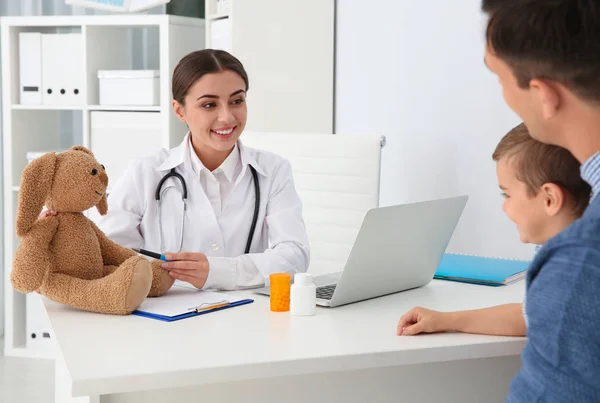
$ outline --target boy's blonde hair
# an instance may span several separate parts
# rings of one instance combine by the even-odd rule
[[[580,177],[580,164],[569,151],[557,146],[542,143],[531,137],[525,125],[521,123],[504,136],[494,151],[492,158],[497,162],[502,158],[509,158],[515,169],[517,179],[526,184],[529,195],[533,197],[537,195],[540,188],[547,183],[552,183],[560,187],[573,202],[575,206],[574,212],[578,217],[582,215],[589,203],[592,188]]]

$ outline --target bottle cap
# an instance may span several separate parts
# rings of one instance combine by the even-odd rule
[[[307,273],[296,273],[294,279],[294,283],[300,285],[309,285],[313,284],[313,278],[311,274]]]

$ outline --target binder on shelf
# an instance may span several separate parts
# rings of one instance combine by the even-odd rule
[[[216,292],[202,291],[177,285],[173,285],[171,289],[165,295],[155,298],[147,298],[133,314],[139,316],[170,322],[230,308],[252,303],[253,299],[241,298]]]
[[[82,33],[62,33],[60,34],[41,34],[42,66],[42,100],[44,105],[85,105],[84,82],[85,78],[83,60],[83,51],[84,45]]]
[[[19,32],[19,78],[20,98],[19,103],[23,105],[38,105],[42,104],[42,68],[41,45],[41,33],[37,32]]]
[[[530,263],[529,261],[506,259],[491,257],[464,255],[447,253],[443,256],[434,276],[435,279],[447,280],[481,285],[496,286],[506,285],[524,278]]]
[[[217,0],[216,3],[216,11],[218,15],[226,15],[228,12],[229,14],[229,1],[227,0]]]

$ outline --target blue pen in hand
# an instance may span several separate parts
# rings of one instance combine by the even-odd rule
[[[149,251],[143,249],[131,248],[136,252],[150,257],[164,261],[168,261],[165,256],[165,255]]]

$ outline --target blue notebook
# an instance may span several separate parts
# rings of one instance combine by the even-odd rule
[[[435,279],[439,279],[491,286],[499,286],[508,284],[523,279],[531,262],[527,261],[495,258],[455,254],[445,254],[442,258],[434,277]]]
[[[147,298],[133,314],[134,315],[170,322],[218,311],[252,303],[252,299],[238,298],[240,297],[214,292],[206,291],[202,291],[192,288],[175,285],[164,295],[156,298]]]

